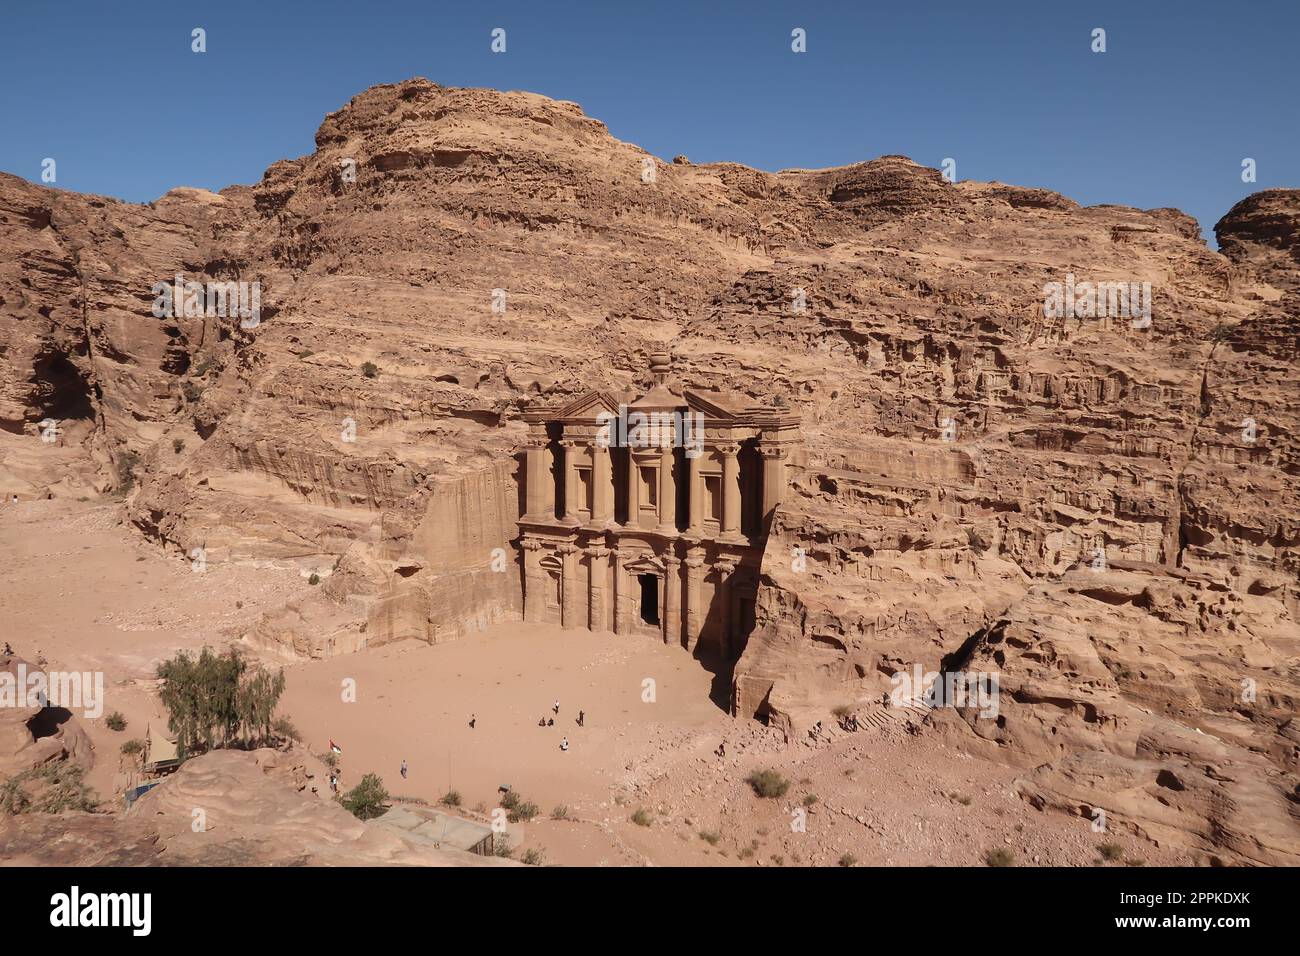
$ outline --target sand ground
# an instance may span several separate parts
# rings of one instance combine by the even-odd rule
[[[945,865],[980,865],[989,849],[1005,845],[1021,864],[1096,865],[1101,844],[1118,843],[1127,858],[1150,865],[1182,863],[1180,856],[1127,834],[1093,834],[1086,819],[1035,811],[1014,794],[1016,771],[948,749],[935,737],[894,727],[852,735],[824,745],[786,745],[772,729],[728,717],[711,697],[716,677],[683,651],[650,640],[512,623],[443,646],[402,642],[335,659],[290,663],[281,710],[296,724],[311,751],[322,754],[332,738],[342,749],[343,787],[353,786],[365,772],[379,773],[391,794],[433,802],[455,788],[467,812],[490,814],[506,784],[540,807],[537,819],[508,828],[516,847],[541,850],[547,863],[578,865]],[[250,564],[210,564],[203,574],[121,524],[116,504],[47,501],[0,508],[0,631],[20,655],[63,669],[102,670],[106,678],[106,713],[119,710],[129,721],[125,732],[109,731],[102,717],[85,722],[97,756],[88,780],[104,798],[117,798],[129,781],[118,754],[122,742],[164,724],[152,676],[157,663],[180,650],[223,645],[309,585],[296,570]],[[790,792],[778,799],[761,799],[743,782],[751,770],[771,767],[790,780]],[[538,727],[542,716],[555,717],[555,726]]]

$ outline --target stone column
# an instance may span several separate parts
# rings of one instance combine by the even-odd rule
[[[722,457],[722,508],[721,535],[733,537],[738,536],[740,529],[741,501],[738,454],[739,448],[738,444],[721,444],[716,449]]]
[[[673,471],[674,455],[673,446],[670,444],[661,448],[659,459],[659,490],[658,495],[659,525],[658,530],[662,533],[672,533],[676,531],[676,483]]]
[[[589,628],[594,631],[606,631],[609,627],[607,616],[607,559],[611,552],[609,548],[601,546],[593,546],[586,551],[589,558],[590,583],[589,594]]]
[[[639,494],[640,490],[639,469],[634,450],[629,447],[628,452],[627,492],[628,496],[628,509],[626,526],[630,528],[639,528]]]
[[[680,572],[681,559],[671,554],[663,557],[665,567],[664,578],[664,602],[662,610],[662,623],[665,643],[680,646],[681,634],[680,589],[681,585]]]
[[[688,480],[688,514],[689,532],[694,535],[701,535],[703,531],[703,483],[700,471],[702,455],[698,455],[694,457],[687,456]]]
[[[614,494],[612,468],[609,448],[598,444],[592,444],[591,451],[593,460],[592,481],[591,521],[593,525],[604,527],[611,523],[614,515]]]
[[[763,442],[759,449],[763,459],[762,489],[762,519],[766,522],[784,497],[786,486],[785,461],[789,454],[787,448],[779,444]]]
[[[629,629],[627,618],[632,606],[632,596],[629,579],[625,569],[626,563],[631,556],[631,552],[621,549],[614,549],[612,553],[614,558],[614,614],[613,629],[615,633],[620,635],[628,633]]]
[[[698,642],[703,621],[701,613],[701,571],[704,560],[704,550],[698,547],[690,549],[685,560],[686,573],[685,580],[685,645],[688,650],[693,652]]]
[[[544,613],[545,599],[545,585],[539,564],[541,557],[542,542],[535,538],[525,536],[521,542],[524,552],[524,621],[536,623],[541,621]]]
[[[562,439],[559,444],[562,448],[562,468],[564,499],[564,519],[566,523],[577,522],[579,518],[578,485],[576,476],[575,461],[577,455],[578,443],[572,439]]]
[[[526,512],[524,518],[539,521],[551,521],[555,519],[554,484],[550,471],[551,457],[544,425],[532,423],[528,426],[530,433],[525,446],[525,504]]]
[[[715,566],[718,576],[717,597],[721,609],[719,643],[723,661],[731,659],[731,633],[732,625],[730,576],[736,570],[737,562],[733,559],[719,560]]]
[[[561,617],[562,627],[567,629],[579,626],[577,601],[578,549],[574,544],[565,543],[556,548],[562,557],[562,600]]]

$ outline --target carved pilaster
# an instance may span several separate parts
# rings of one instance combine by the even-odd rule
[[[556,550],[562,557],[562,608],[561,621],[563,629],[574,628],[580,626],[578,607],[577,580],[578,576],[578,557],[579,549],[573,544],[566,543],[558,546]]]
[[[725,558],[717,562],[714,566],[717,576],[717,597],[721,611],[720,616],[719,645],[723,660],[731,659],[732,635],[732,590],[730,578],[738,566],[734,559]]]
[[[614,493],[611,458],[609,447],[598,443],[591,446],[591,452],[593,461],[592,480],[591,522],[594,527],[605,527],[612,523],[614,514]]]
[[[550,522],[555,519],[554,483],[551,472],[551,454],[544,424],[530,423],[528,436],[524,443],[525,457],[525,520]]]
[[[632,552],[624,549],[614,549],[612,553],[614,560],[614,613],[613,628],[615,633],[620,635],[628,633],[629,629],[628,617],[631,612],[632,600],[630,580],[626,572],[626,563],[632,556]]]
[[[564,507],[564,521],[571,524],[579,522],[582,505],[579,501],[579,489],[576,470],[576,461],[579,444],[576,440],[570,438],[560,439],[559,444],[562,450],[562,467]]]
[[[785,497],[787,479],[785,463],[789,456],[789,450],[786,445],[765,440],[760,443],[759,450],[763,460],[762,485],[762,517],[765,522]]]
[[[590,582],[589,593],[589,628],[594,631],[603,631],[609,628],[607,609],[608,605],[607,594],[607,560],[612,550],[603,546],[592,546],[585,551],[588,557]]]
[[[738,444],[729,443],[718,445],[716,450],[722,458],[722,518],[720,531],[723,536],[734,537],[739,534],[741,510],[741,491],[739,477]]]
[[[524,620],[533,623],[540,622],[543,618],[545,602],[545,584],[540,566],[541,553],[543,548],[543,541],[526,535],[521,542],[524,553]]]
[[[658,492],[659,532],[664,533],[673,533],[676,529],[676,484],[674,472],[674,452],[671,443],[660,448],[659,461],[659,488]]]
[[[681,614],[680,595],[681,581],[680,570],[681,560],[673,555],[664,555],[663,560],[665,566],[664,581],[663,632],[665,644],[680,645],[681,639]]]
[[[699,639],[703,621],[701,610],[702,572],[704,561],[703,549],[692,548],[685,559],[685,645],[688,650],[694,651]]]

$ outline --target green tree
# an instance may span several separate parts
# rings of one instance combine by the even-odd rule
[[[157,675],[161,681],[160,698],[169,715],[168,726],[183,754],[239,744],[254,745],[271,740],[275,709],[285,686],[283,670],[273,675],[260,666],[251,667],[234,648],[220,654],[205,646],[196,658],[183,651],[158,666]]]
[[[369,773],[364,776],[358,785],[342,797],[341,803],[345,808],[360,820],[369,820],[380,816],[386,812],[389,795],[384,786],[381,778],[377,774]]]

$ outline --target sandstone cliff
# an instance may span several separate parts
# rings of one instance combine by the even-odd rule
[[[247,638],[290,654],[329,655],[396,638],[445,640],[519,613],[519,582],[513,547],[522,410],[591,388],[634,389],[651,349],[670,347],[684,387],[729,389],[801,411],[804,447],[790,497],[774,516],[753,634],[734,674],[733,707],[799,731],[833,704],[880,698],[895,670],[988,667],[1003,676],[999,722],[936,712],[934,720],[970,745],[1035,768],[1025,792],[1063,807],[1100,806],[1107,778],[1089,760],[1134,777],[1128,810],[1154,831],[1250,860],[1294,861],[1300,529],[1297,459],[1300,190],[1270,190],[1244,199],[1218,224],[1219,254],[1180,211],[1081,206],[1048,190],[960,182],[895,155],[836,169],[767,173],[732,164],[661,163],[569,104],[530,94],[443,88],[420,79],[368,90],[322,122],[312,155],[275,164],[254,187],[173,191],[148,207],[0,181],[0,492],[30,495],[124,492],[131,521],[166,545],[216,561],[292,561],[324,583]],[[259,280],[264,308],[257,328],[214,317],[154,319],[152,285],[178,274],[204,281]],[[1044,285],[1069,281],[1150,283],[1151,319],[1044,317]],[[1158,820],[1169,773],[1185,783],[1180,825]],[[1219,838],[1258,814],[1268,819],[1255,841]],[[1185,745],[1197,733],[1214,738],[1215,755]],[[59,441],[38,440],[45,419],[59,421]],[[1252,774],[1249,792],[1218,778]]]

